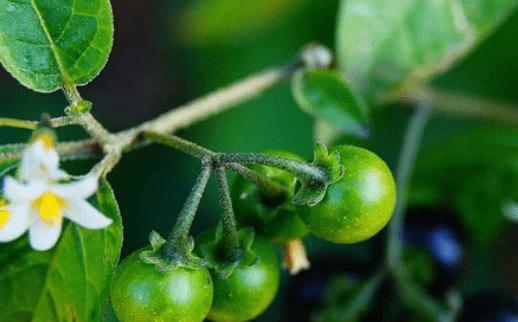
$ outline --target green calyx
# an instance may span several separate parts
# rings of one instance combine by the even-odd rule
[[[207,266],[207,262],[204,260],[192,254],[194,247],[194,240],[191,236],[184,242],[179,242],[172,246],[168,247],[165,239],[156,232],[152,231],[149,238],[151,248],[150,250],[142,251],[140,255],[141,260],[156,267],[160,271],[167,272],[177,267],[182,267],[195,269],[205,267]]]
[[[254,230],[249,227],[243,228],[238,231],[239,248],[237,252],[231,257],[226,256],[224,253],[223,229],[221,224],[215,228],[211,229],[200,236],[199,245],[197,248],[198,253],[207,261],[209,267],[221,278],[226,278],[230,276],[238,266],[250,266],[256,263],[259,257],[251,250],[255,235]]]
[[[324,197],[328,186],[338,181],[343,177],[344,169],[340,162],[340,157],[338,152],[329,153],[327,148],[321,144],[317,144],[314,153],[314,159],[311,165],[316,167],[322,171],[323,175],[321,179],[311,178],[298,178],[301,182],[301,187],[293,198],[293,203],[296,205],[302,205],[313,206],[319,203]]]

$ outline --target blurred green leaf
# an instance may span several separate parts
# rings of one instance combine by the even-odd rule
[[[344,83],[338,74],[332,71],[324,70],[313,70],[311,71],[300,71],[295,74],[292,81],[292,90],[294,97],[298,104],[304,111],[318,119],[322,119],[326,122],[342,132],[346,134],[350,134],[359,137],[364,137],[368,135],[368,123],[367,108],[361,97],[354,90]]]
[[[472,177],[466,178],[466,181],[456,198],[456,205],[463,221],[473,240],[479,245],[483,245],[495,238],[506,223],[506,219],[502,207],[505,202],[509,200],[518,200],[518,168],[516,169],[495,169],[483,171]]]
[[[95,322],[103,319],[111,278],[119,258],[122,244],[122,225],[118,206],[110,186],[106,181],[100,183],[97,196],[99,210],[114,220],[113,224],[102,230],[87,230],[69,222],[65,227],[58,245],[52,250],[45,252],[37,252],[30,249],[26,238],[7,244],[0,245],[0,300],[3,304],[0,314],[0,321],[24,321],[41,322],[58,321]]]
[[[274,0],[251,1],[229,0],[197,0],[191,4],[183,14],[180,21],[180,32],[181,36],[185,42],[198,45],[203,45],[217,43],[223,43],[238,40],[268,28],[272,25],[281,20],[287,15],[292,13],[302,6],[308,0],[286,0],[282,1]]]
[[[504,215],[502,209],[504,203],[513,200],[518,200],[518,129],[501,127],[482,127],[470,130],[447,140],[427,153],[418,161],[416,169],[413,190],[418,192],[427,191],[433,197],[427,202],[436,203],[445,203],[455,205],[461,217],[473,240],[480,245],[491,240],[505,223]],[[416,202],[416,194],[411,194],[411,198]]]
[[[383,280],[383,274],[376,273],[368,279],[363,281],[353,276],[345,275],[341,275],[333,279],[325,291],[325,303],[324,308],[317,313],[314,319],[317,322],[352,322],[361,321],[362,315],[369,311],[378,290]]]
[[[44,0],[22,1],[0,0],[0,62],[19,82],[31,89],[41,92],[52,92],[68,84],[84,85],[97,76],[106,63],[112,46],[113,38],[113,19],[109,0],[60,0],[50,1]]]
[[[430,77],[447,69],[460,58],[464,56],[514,11],[518,0],[441,0],[437,1],[421,0],[342,0],[337,31],[337,56],[341,72],[370,99],[375,99],[408,86],[414,86]]]

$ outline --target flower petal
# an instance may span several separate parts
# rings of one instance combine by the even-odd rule
[[[31,219],[28,206],[23,206],[21,207],[9,207],[10,216],[6,224],[0,230],[0,242],[9,242],[18,238],[26,232],[29,227],[31,223]]]
[[[36,178],[42,178],[59,179],[55,177],[60,176],[59,165],[59,156],[56,150],[52,149],[46,149],[41,140],[38,140],[26,148],[22,154],[21,163],[19,169],[20,178],[23,180],[30,180]]]
[[[29,240],[31,245],[33,249],[40,251],[45,251],[51,249],[55,245],[59,238],[62,227],[62,223],[50,226],[41,221],[36,220],[29,229]]]
[[[3,188],[4,195],[11,204],[22,203],[27,203],[38,197],[42,193],[44,192],[46,184],[42,181],[35,181],[25,185],[19,182],[15,179],[9,176],[4,179],[4,190]]]
[[[96,192],[98,184],[98,178],[93,175],[88,175],[83,178],[77,181],[70,183],[56,185],[53,189],[53,192],[63,198],[68,199],[68,198],[75,199],[85,199],[89,197]]]
[[[83,200],[67,200],[67,208],[65,209],[64,216],[79,225],[89,229],[101,229],[107,227],[114,221],[104,215],[94,207],[87,202]]]

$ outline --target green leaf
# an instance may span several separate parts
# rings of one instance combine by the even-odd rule
[[[512,13],[518,2],[517,0],[440,0],[436,1],[424,0],[342,0],[337,31],[337,58],[341,72],[370,99],[375,99],[407,86],[414,86],[434,75],[447,69],[460,58],[464,56]]]
[[[423,155],[416,165],[415,177],[410,198],[412,202],[422,202],[418,193],[424,191],[431,197],[425,202],[434,204],[438,203],[454,205],[458,212],[473,241],[480,245],[485,244],[497,236],[498,232],[505,224],[504,207],[507,203],[518,199],[518,129],[501,127],[480,127],[460,134],[454,137],[449,137],[440,144]]]
[[[359,137],[366,137],[368,134],[368,125],[367,108],[361,97],[351,87],[346,84],[336,72],[325,70],[313,70],[309,71],[298,71],[293,78],[292,85],[292,90],[294,97],[298,104],[304,111],[318,119],[322,119],[344,133],[353,135]]]
[[[510,200],[518,200],[518,167],[515,169],[495,169],[483,171],[472,177],[466,178],[466,182],[460,191],[456,199],[456,205],[465,226],[470,233],[471,238],[479,245],[483,245],[495,239],[500,231],[507,223],[503,207],[504,204]]]
[[[0,178],[17,165],[18,163],[21,151],[24,149],[25,145],[19,144],[9,144],[7,145],[0,146]]]
[[[122,243],[122,225],[118,206],[108,182],[102,181],[97,194],[98,209],[113,220],[113,224],[102,230],[87,230],[69,222],[65,226],[59,242],[55,248],[46,252],[37,252],[30,249],[26,238],[7,244],[0,245],[0,300],[3,304],[0,313],[0,321],[14,321],[49,322],[59,321],[90,322],[102,321],[111,279],[120,255]]]
[[[19,82],[31,89],[41,92],[51,92],[68,85],[85,85],[98,75],[106,63],[112,46],[113,38],[113,18],[109,0],[0,0],[0,62]]]
[[[256,33],[269,28],[276,23],[283,21],[283,17],[293,13],[309,0],[285,0],[281,1],[275,0],[250,1],[232,0],[198,0],[192,2],[181,16],[180,23],[180,34],[184,42],[199,45],[230,42],[247,38]]]

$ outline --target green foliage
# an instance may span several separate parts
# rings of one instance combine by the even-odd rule
[[[16,144],[6,145],[0,146],[0,178],[5,174],[12,169],[18,164],[19,158],[20,153],[24,147],[24,145]]]
[[[415,191],[420,191],[428,197],[422,198],[422,194],[413,195],[414,202],[437,203],[448,203],[455,204],[458,211],[472,238],[480,244],[486,243],[494,238],[503,226],[504,220],[502,209],[504,203],[518,199],[518,130],[514,128],[496,127],[482,127],[467,131],[453,138],[449,137],[435,148],[430,150],[418,163],[416,168]]]
[[[313,70],[311,71],[300,71],[294,77],[292,83],[293,94],[298,104],[304,111],[318,119],[322,119],[343,133],[361,137],[368,135],[368,126],[367,107],[360,96],[349,86],[342,80],[337,72],[325,70]]]
[[[106,63],[112,46],[113,38],[113,19],[109,0],[57,0],[53,1],[45,0],[26,0],[20,1],[0,0],[0,62],[20,83],[36,91],[43,92],[51,92],[68,85],[83,85],[91,81],[102,69]]]
[[[343,0],[340,10],[337,33],[337,57],[340,69],[344,76],[362,91],[370,100],[382,97],[406,86],[413,86],[440,72],[447,70],[458,59],[462,57],[498,26],[505,18],[511,14],[518,2],[514,0],[461,0],[447,1],[409,0],[383,0],[375,1],[353,0]]]
[[[307,0],[287,0],[283,1],[273,0],[254,1],[226,0],[197,0],[188,7],[181,18],[181,34],[184,41],[191,44],[202,45],[217,43],[233,42],[256,32],[269,28],[284,15],[289,14],[299,7],[304,4]]]
[[[122,225],[118,206],[110,186],[106,181],[100,183],[97,195],[98,207],[104,214],[114,220],[113,224],[105,229],[96,231],[83,229],[70,222],[66,224],[58,245],[50,251],[44,252],[31,251],[25,238],[12,243],[0,246],[0,299],[4,306],[0,313],[0,321],[28,321],[39,322],[60,321],[93,322],[102,320],[110,283],[114,270],[119,258],[122,244]]]

